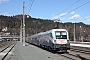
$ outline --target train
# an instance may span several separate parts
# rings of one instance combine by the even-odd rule
[[[67,50],[70,50],[70,44],[69,40],[70,42],[68,32],[66,29],[53,29],[45,32],[42,32],[37,34],[31,35],[33,36],[29,36],[26,38],[26,42],[39,46],[47,49],[50,51],[62,51],[67,52]]]

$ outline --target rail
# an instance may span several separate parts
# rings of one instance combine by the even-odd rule
[[[1,56],[1,55],[0,56],[0,60],[4,60],[5,58],[9,53],[16,44],[16,42],[13,42],[0,51],[0,54],[3,54],[1,53],[5,53],[5,54]]]

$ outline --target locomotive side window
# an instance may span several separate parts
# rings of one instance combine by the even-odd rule
[[[67,35],[66,31],[55,31],[56,39],[67,39]]]

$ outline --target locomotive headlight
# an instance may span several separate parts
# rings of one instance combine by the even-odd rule
[[[71,41],[67,40],[67,45],[70,46],[70,42]]]
[[[56,40],[54,40],[54,43],[56,43]]]
[[[70,43],[68,39],[67,42],[68,43]]]

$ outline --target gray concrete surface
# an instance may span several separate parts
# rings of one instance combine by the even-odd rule
[[[10,53],[5,59],[6,60],[63,60],[61,57],[55,54],[51,53],[47,51],[37,47],[29,44],[25,44],[27,45],[25,46],[24,47],[22,42],[18,42],[11,52]]]

